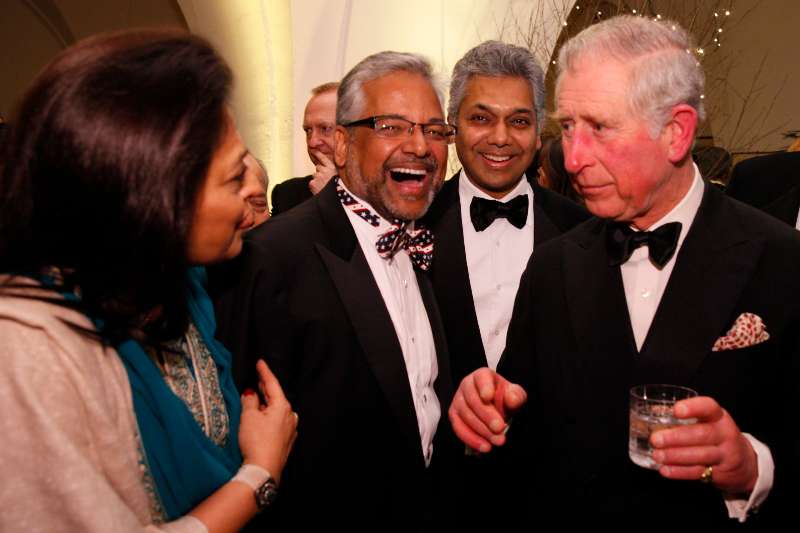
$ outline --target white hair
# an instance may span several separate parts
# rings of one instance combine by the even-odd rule
[[[433,72],[430,62],[424,57],[418,54],[389,51],[385,51],[368,56],[351,69],[341,81],[337,91],[336,124],[344,124],[357,120],[364,106],[363,84],[396,72],[406,72],[418,74],[430,82],[439,100],[440,106],[443,101],[442,85]]]
[[[565,43],[559,52],[557,88],[564,73],[576,67],[578,61],[585,58],[596,59],[610,58],[631,67],[628,97],[630,110],[648,120],[651,126],[651,134],[654,138],[668,121],[672,108],[679,104],[686,104],[696,109],[700,121],[706,117],[702,99],[705,78],[701,67],[692,53],[693,44],[689,34],[674,21],[656,21],[643,17],[620,15],[589,27]]]

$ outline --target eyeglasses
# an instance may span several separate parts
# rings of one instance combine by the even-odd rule
[[[431,142],[444,143],[451,143],[456,132],[456,127],[445,123],[416,123],[400,117],[394,116],[381,115],[366,118],[342,124],[345,127],[365,126],[372,128],[379,137],[393,139],[397,139],[406,136],[412,136],[415,128],[419,125],[425,138]]]
[[[245,199],[248,205],[255,213],[260,214],[265,213],[268,209],[266,198],[260,195],[258,196],[252,196]]]

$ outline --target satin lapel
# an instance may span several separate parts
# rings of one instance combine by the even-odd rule
[[[438,377],[435,383],[435,391],[444,411],[449,404],[453,394],[453,389],[447,344],[439,311],[431,285],[427,275],[415,269],[416,276],[422,299],[426,309],[433,336],[437,357]]]
[[[533,210],[534,218],[533,230],[534,232],[534,252],[537,245],[541,244],[561,234],[561,233],[557,227],[536,200],[534,200]],[[539,193],[534,193],[535,198]]]
[[[327,197],[320,198],[320,210],[325,226],[339,231],[331,231],[331,248],[318,243],[315,247],[335,286],[362,349],[410,448],[422,461],[421,444],[415,410],[402,351],[390,316],[363,252],[359,246],[351,225],[335,194],[335,190],[327,186],[320,194],[329,193]]]
[[[469,364],[471,368],[485,367],[487,363],[475,310],[465,252],[458,185],[459,177],[457,173],[443,188],[437,201],[439,211],[432,227],[434,234],[434,257],[431,275],[443,315],[443,319],[451,332],[452,344],[449,348],[454,357],[470,359]]]
[[[753,272],[763,249],[763,240],[749,236],[746,228],[742,227],[722,193],[712,187],[706,186],[703,201],[678,255],[675,265],[637,362],[636,375],[639,382],[651,382],[650,376],[657,377],[664,382],[680,384],[688,383],[716,340],[735,319],[732,314],[742,292]]]
[[[586,377],[586,391],[614,390],[614,383],[621,384],[625,390],[632,361],[636,351],[619,267],[610,267],[604,241],[605,221],[597,219],[593,224],[585,224],[582,231],[572,234],[564,242],[564,287],[566,302],[579,357],[571,363],[579,369],[579,374]],[[594,399],[588,397],[586,401],[599,401],[601,394]],[[552,291],[561,289],[553,286]],[[563,357],[571,357],[568,352]]]

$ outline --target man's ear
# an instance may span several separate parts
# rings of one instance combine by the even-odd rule
[[[668,146],[668,157],[670,161],[675,164],[683,160],[690,151],[693,143],[698,121],[697,111],[691,106],[687,104],[680,104],[672,107],[670,119],[664,128],[664,132]]]
[[[334,162],[337,168],[342,169],[345,165],[348,148],[348,132],[343,126],[337,125],[334,134]]]

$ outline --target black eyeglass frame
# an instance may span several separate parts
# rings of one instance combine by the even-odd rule
[[[385,130],[378,129],[378,121],[388,119],[399,120],[410,125],[405,131],[407,137],[413,136],[414,129],[418,126],[422,128],[423,137],[437,142],[439,139],[428,134],[427,127],[442,127],[446,128],[446,132],[441,138],[441,142],[452,143],[457,130],[456,126],[444,122],[424,123],[417,123],[397,115],[377,115],[341,124],[341,126],[349,128],[349,127],[364,126],[369,127],[375,131],[378,135]],[[393,136],[385,136],[389,139]],[[400,135],[395,137],[401,137]]]

